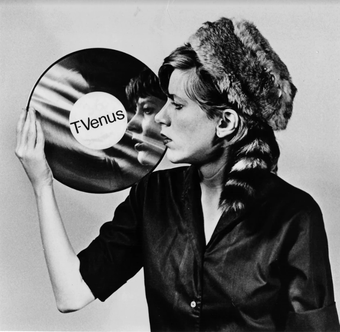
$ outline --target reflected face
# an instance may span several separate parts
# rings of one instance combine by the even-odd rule
[[[215,151],[213,144],[215,136],[218,119],[209,119],[205,111],[201,109],[198,103],[188,97],[184,89],[186,83],[188,78],[188,72],[175,69],[171,75],[168,88],[170,98],[160,112],[156,116],[155,121],[161,124],[161,132],[163,136],[163,141],[167,148],[167,156],[170,161],[174,163],[187,163],[201,165],[210,161]]]
[[[156,165],[158,162],[164,151],[163,139],[160,134],[160,125],[155,122],[155,116],[164,105],[165,101],[153,96],[149,96],[145,98],[139,98],[136,104],[135,110],[135,114],[129,123],[127,128],[132,134],[132,138],[135,143],[134,148],[138,153],[137,157],[139,162],[143,165]]]

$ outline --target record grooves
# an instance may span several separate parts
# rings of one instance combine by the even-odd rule
[[[28,101],[28,107],[32,107],[39,112],[46,142],[45,147],[46,158],[52,170],[55,179],[68,186],[77,190],[92,193],[106,193],[118,191],[129,187],[139,180],[155,168],[160,161],[164,154],[165,148],[161,140],[153,142],[154,152],[157,158],[146,164],[142,164],[138,161],[135,143],[132,139],[132,135],[127,128],[128,122],[134,115],[134,110],[128,102],[125,89],[131,79],[138,76],[146,67],[141,61],[125,53],[115,50],[103,48],[91,48],[82,50],[69,54],[52,64],[42,75],[33,88]]]

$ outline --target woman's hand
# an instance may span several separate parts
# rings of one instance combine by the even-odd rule
[[[36,194],[45,186],[52,186],[53,176],[50,168],[46,160],[44,150],[44,145],[45,141],[43,131],[39,120],[34,109],[29,109],[29,111],[23,110],[18,122],[17,129],[17,143],[15,152],[26,172]]]

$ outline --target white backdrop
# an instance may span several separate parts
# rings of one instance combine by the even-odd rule
[[[278,135],[282,155],[279,165],[279,173],[286,180],[310,193],[320,205],[323,211],[328,236],[336,299],[340,302],[340,228],[339,224],[340,206],[339,146],[340,138],[340,64],[340,1],[296,1],[291,3],[284,1],[206,1],[208,5],[203,5],[203,1],[157,1],[152,2],[108,1],[54,1],[10,1],[0,0],[0,72],[1,82],[0,95],[1,115],[0,126],[1,138],[0,145],[1,161],[0,184],[0,330],[89,330],[144,331],[149,329],[148,317],[143,285],[143,276],[141,272],[104,303],[97,301],[78,313],[62,314],[56,310],[42,251],[32,190],[20,165],[14,156],[16,124],[20,110],[25,105],[31,89],[44,70],[61,57],[74,51],[92,47],[107,47],[129,53],[142,61],[156,72],[164,57],[181,44],[205,21],[217,19],[221,16],[246,18],[253,21],[287,65],[298,89],[293,115],[287,130]],[[83,193],[56,183],[56,192],[69,236],[77,252],[86,246],[96,235],[101,224],[110,219],[115,207],[127,195],[127,191],[113,194],[96,195]],[[158,168],[172,166],[165,159]]]

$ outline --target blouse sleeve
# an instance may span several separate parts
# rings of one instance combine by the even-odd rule
[[[334,300],[333,285],[329,260],[327,239],[322,215],[318,205],[313,201],[308,208],[296,215],[293,219],[291,233],[289,237],[289,248],[287,256],[287,263],[285,276],[288,289],[288,300],[290,304],[291,311],[288,315],[286,331],[317,331],[321,332],[336,331],[340,331],[338,316]]]
[[[99,235],[89,246],[78,254],[80,262],[80,271],[83,278],[91,290],[94,296],[102,301],[104,301],[114,292],[139,271],[142,266],[142,258],[140,228],[140,213],[135,192],[137,188],[133,187],[129,195],[125,201],[117,207],[112,221],[106,223],[101,227]]]

